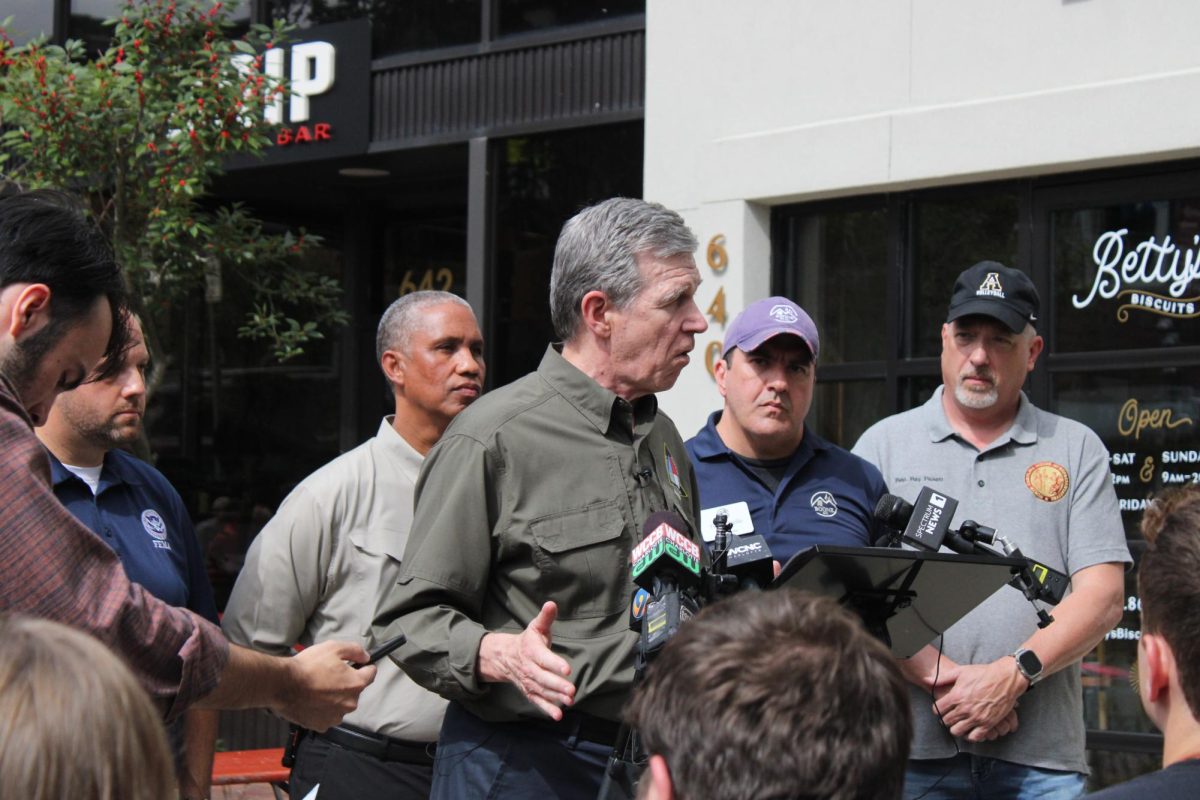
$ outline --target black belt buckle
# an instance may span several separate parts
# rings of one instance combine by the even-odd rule
[[[288,740],[281,761],[281,765],[286,768],[290,769],[294,766],[299,743],[306,730],[294,724],[289,726]]]

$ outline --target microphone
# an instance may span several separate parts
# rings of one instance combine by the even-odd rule
[[[901,498],[890,494],[883,495],[877,503],[874,513],[875,519],[887,527],[901,531],[901,542],[922,550],[937,552],[943,544],[956,552],[968,554],[976,552],[973,546],[956,533],[950,530],[950,523],[958,505],[958,500],[923,486],[914,504],[910,504]],[[965,543],[966,549],[961,549]]]
[[[774,569],[771,551],[762,534],[731,535],[729,545],[726,552],[725,571],[737,578],[738,590],[764,588],[774,580]]]
[[[654,512],[643,525],[643,539],[633,548],[631,576],[639,588],[631,602],[631,626],[640,633],[637,662],[640,670],[675,635],[680,625],[699,612],[699,603],[694,594],[701,584],[700,546],[685,535],[689,525],[675,512]]]
[[[964,521],[958,530],[949,529],[950,523],[959,501],[923,486],[914,505],[896,496],[887,493],[880,498],[874,512],[875,519],[886,527],[901,532],[900,543],[918,549],[936,552],[943,546],[956,553],[967,555],[987,555],[1016,558],[1025,562],[1026,566],[1015,574],[1010,584],[1022,592],[1031,602],[1037,600],[1053,605],[1061,601],[1070,585],[1069,576],[1023,554],[1019,548],[1009,542],[994,529],[970,520]],[[1040,628],[1053,619],[1039,609]],[[880,540],[892,545],[895,539],[885,534]]]
[[[698,586],[700,582],[700,550],[698,545],[680,531],[688,531],[688,526],[681,516],[673,512],[653,512],[643,525],[643,539],[633,548],[631,577],[637,585],[653,593],[655,580],[662,580],[668,578],[681,585],[689,588]]]

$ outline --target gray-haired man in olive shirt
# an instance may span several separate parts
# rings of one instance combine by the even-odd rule
[[[631,687],[636,636],[627,629],[627,609],[634,587],[629,574],[629,555],[645,519],[655,511],[676,510],[696,529],[696,489],[683,444],[672,422],[658,412],[654,393],[673,386],[706,322],[692,298],[701,280],[693,256],[697,241],[676,213],[642,200],[615,199],[587,208],[566,223],[557,244],[550,289],[552,318],[563,344],[549,347],[537,371],[480,399],[455,420],[427,458],[418,483],[415,517],[397,588],[382,598],[375,631],[380,640],[403,630],[409,642],[393,656],[413,679],[451,700],[439,740],[432,797],[595,797],[615,738],[620,711]]]

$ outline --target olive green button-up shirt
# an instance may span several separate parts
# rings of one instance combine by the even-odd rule
[[[403,630],[409,642],[392,656],[414,680],[493,722],[545,716],[512,685],[481,682],[476,670],[480,639],[488,632],[519,633],[537,614],[545,600],[556,601],[559,614],[552,630],[552,649],[570,663],[577,710],[616,721],[631,686],[637,635],[628,629],[628,609],[635,587],[630,577],[630,552],[651,512],[670,510],[682,515],[695,532],[698,513],[696,486],[683,444],[673,423],[659,411],[653,395],[629,404],[574,367],[552,346],[534,373],[486,395],[457,417],[426,459],[417,487],[415,516],[396,589],[380,598],[375,625],[380,640]]]

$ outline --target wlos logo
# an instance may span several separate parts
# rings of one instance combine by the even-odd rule
[[[795,310],[790,306],[783,304],[777,304],[772,307],[769,312],[769,316],[778,321],[787,324],[791,324],[797,322],[799,318]]]

